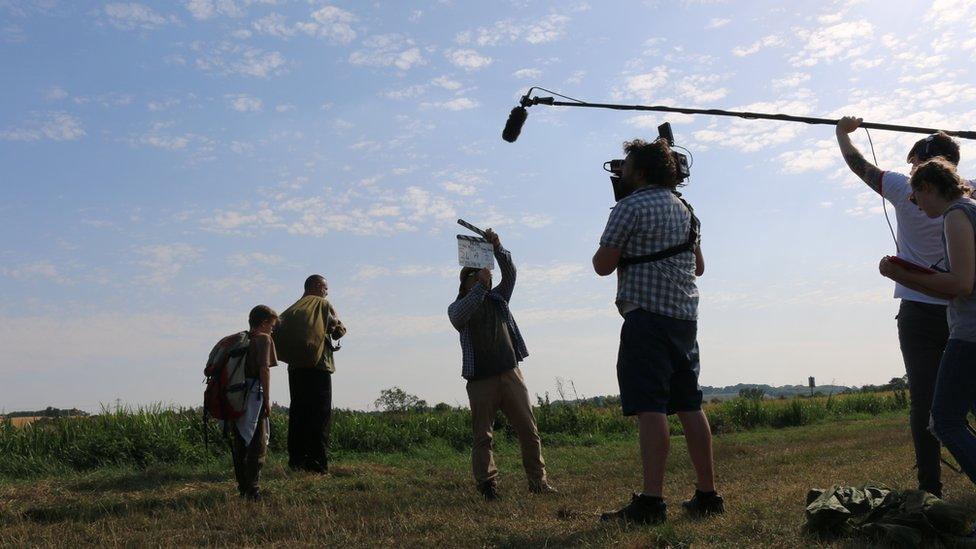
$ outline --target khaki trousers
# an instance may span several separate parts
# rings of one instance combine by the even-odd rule
[[[260,472],[266,460],[268,441],[267,430],[269,426],[269,419],[262,417],[258,422],[249,445],[246,445],[235,424],[232,429],[232,453],[235,477],[238,484],[238,488],[241,493],[254,493],[258,488]]]
[[[484,379],[467,382],[467,389],[472,416],[474,443],[472,454],[472,466],[475,479],[479,487],[485,484],[495,485],[498,472],[492,453],[493,425],[498,410],[502,411],[515,431],[519,440],[523,465],[530,485],[538,485],[546,482],[546,472],[541,450],[541,442],[521,370],[517,367],[504,373]]]

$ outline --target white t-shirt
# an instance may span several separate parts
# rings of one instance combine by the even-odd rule
[[[909,200],[912,190],[907,175],[895,172],[886,171],[882,173],[881,184],[882,196],[892,204],[895,210],[897,226],[898,257],[926,267],[937,265],[941,268],[946,268],[942,238],[943,232],[943,221],[942,217],[930,218]],[[911,301],[934,304],[946,305],[947,301],[929,296],[896,283],[894,297]]]

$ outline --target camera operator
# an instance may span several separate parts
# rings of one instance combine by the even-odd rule
[[[677,413],[684,430],[691,459],[697,476],[695,495],[682,505],[693,517],[724,512],[724,500],[715,492],[711,434],[707,418],[701,408],[702,394],[698,386],[699,352],[697,341],[697,320],[698,292],[695,279],[705,271],[698,236],[698,221],[690,207],[675,190],[680,182],[677,159],[664,138],[649,143],[638,139],[623,144],[626,155],[618,184],[625,195],[614,207],[593,259],[594,270],[602,277],[618,271],[616,305],[624,319],[617,362],[617,374],[623,415],[638,416],[640,450],[643,469],[643,492],[633,494],[631,502],[619,510],[602,514],[602,520],[619,519],[641,523],[658,523],[666,520],[666,507],[662,494],[666,461],[670,442],[667,415]]]

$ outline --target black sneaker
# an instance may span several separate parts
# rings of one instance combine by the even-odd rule
[[[682,507],[693,517],[700,518],[708,515],[724,513],[724,499],[714,491],[710,492],[703,492],[696,489],[694,496],[689,500],[682,503]]]
[[[490,502],[500,499],[500,497],[495,484],[491,483],[486,483],[478,487],[479,492],[483,495],[485,501]]]
[[[601,514],[601,521],[622,520],[642,524],[658,524],[666,521],[666,505],[663,499],[659,497],[647,496],[634,493],[630,504],[618,510]]]

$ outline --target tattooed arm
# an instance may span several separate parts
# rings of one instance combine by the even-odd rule
[[[883,171],[866,160],[859,150],[853,145],[849,134],[857,130],[862,121],[861,118],[847,116],[840,119],[836,127],[836,136],[843,156],[851,171],[865,182],[876,193],[881,194],[881,178]]]

